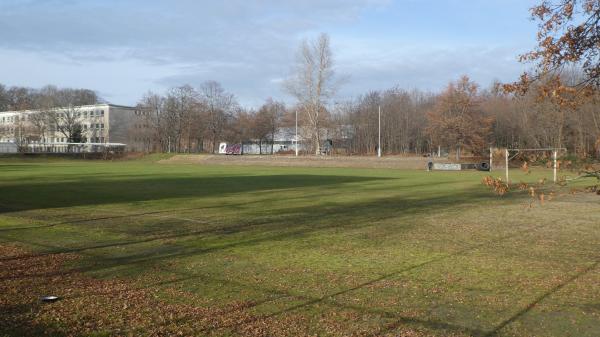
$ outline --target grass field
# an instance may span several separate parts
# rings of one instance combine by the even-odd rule
[[[499,198],[481,184],[482,172],[433,172],[380,169],[262,167],[157,164],[151,160],[112,162],[52,160],[47,161],[6,159],[0,166],[0,335],[101,335],[316,336],[378,335],[407,336],[600,336],[600,197],[589,193],[569,193],[570,187],[556,190],[552,201],[530,203],[526,192],[514,192]],[[515,179],[532,182],[549,172],[536,169],[531,177],[514,172]],[[41,304],[37,298],[56,293],[62,300]],[[596,183],[582,180],[579,186]]]

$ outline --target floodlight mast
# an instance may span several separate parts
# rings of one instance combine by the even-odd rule
[[[381,155],[381,106],[378,106],[378,156],[380,159]]]

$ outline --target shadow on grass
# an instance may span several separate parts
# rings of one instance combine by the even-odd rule
[[[293,240],[322,231],[337,229],[356,229],[375,225],[379,222],[391,218],[420,215],[455,207],[466,203],[481,202],[495,197],[478,190],[465,190],[458,194],[449,192],[441,195],[421,195],[421,199],[398,197],[385,198],[366,202],[357,202],[334,205],[322,205],[306,207],[291,207],[281,211],[285,216],[263,222],[218,226],[214,228],[187,231],[103,244],[94,244],[81,247],[67,248],[33,242],[25,239],[17,240],[27,244],[42,247],[49,251],[41,254],[76,253],[88,257],[83,265],[64,271],[64,273],[81,272],[98,272],[115,268],[122,268],[144,272],[163,267],[163,262],[169,262],[179,259],[236,248],[249,247],[277,241]],[[465,252],[464,250],[394,271],[359,285],[317,298],[306,297],[303,303],[286,308],[267,317],[273,317],[320,303],[343,307],[334,301],[335,297],[387,279],[391,277]],[[440,321],[405,317],[389,313],[388,318],[395,320],[397,324],[414,324],[437,330],[466,332],[477,335],[482,332]],[[208,247],[192,247],[163,242],[167,240],[202,237],[216,234],[233,238],[227,242]],[[157,245],[148,250],[146,246],[125,256],[109,256],[93,252],[98,249],[140,245],[155,241]],[[16,278],[56,276],[56,274],[25,274]],[[288,294],[279,291],[272,293],[279,298]],[[230,327],[234,329],[240,325],[249,324],[254,321],[246,321]],[[416,224],[411,224],[397,229],[406,231]],[[197,276],[181,274],[183,279],[192,279]],[[369,308],[352,308],[352,310],[362,310],[367,313]],[[213,331],[209,328],[206,332]]]
[[[349,183],[357,183],[390,178],[343,176],[308,175],[266,175],[262,176],[197,177],[171,178],[163,176],[126,179],[98,179],[94,177],[81,178],[71,181],[28,183],[6,186],[10,191],[10,195],[2,201],[1,213],[39,209],[120,203],[191,197],[204,198],[216,197],[229,194],[308,187],[329,187]]]
[[[430,329],[466,333],[472,336],[495,336],[498,331],[518,318],[530,310],[540,301],[549,296],[577,278],[597,267],[597,263],[546,293],[532,303],[526,308],[502,323],[497,327],[490,331],[481,330],[432,319],[422,319],[411,317],[406,317],[383,310],[373,309],[354,305],[342,304],[335,300],[336,297],[353,292],[403,274],[429,265],[447,260],[457,256],[463,255],[481,248],[517,237],[545,226],[546,225],[538,225],[538,226],[495,238],[485,242],[463,248],[457,251],[434,258],[426,261],[408,266],[348,288],[319,297],[313,298],[304,296],[300,298],[305,302],[282,309],[267,316],[267,318],[275,317],[285,313],[299,310],[304,308],[323,303],[341,309],[348,309],[364,313],[373,314],[395,320],[390,324],[376,334],[391,332],[404,324],[416,324]],[[234,324],[229,327],[237,327],[241,325],[252,323],[255,319],[252,321],[246,321]],[[225,282],[222,279],[218,282]]]
[[[556,293],[562,289],[566,286],[570,284],[594,270],[600,266],[600,261],[596,261],[587,267],[573,275],[567,279],[554,286],[530,302],[527,306],[520,310],[512,316],[505,320],[499,324],[491,331],[484,336],[487,337],[498,336],[502,329],[516,321],[525,315],[537,306],[542,301]]]
[[[465,203],[482,202],[495,199],[493,195],[479,189],[463,191],[459,194],[448,192],[442,195],[433,195],[421,194],[422,199],[408,198],[399,196],[368,201],[339,204],[293,207],[277,210],[278,214],[276,218],[255,221],[251,219],[233,224],[224,224],[204,222],[209,228],[192,229],[172,225],[173,231],[169,233],[161,232],[154,236],[151,230],[143,237],[135,236],[130,239],[75,247],[59,247],[10,236],[8,240],[19,241],[26,244],[43,248],[46,252],[39,253],[32,256],[68,253],[79,253],[101,249],[131,246],[169,241],[169,244],[153,247],[151,252],[143,251],[139,253],[121,257],[99,256],[93,268],[109,268],[120,265],[156,262],[205,254],[235,248],[247,247],[275,241],[292,240],[321,231],[344,228],[355,229],[374,225],[379,222],[392,218],[426,214],[458,206]],[[223,244],[207,247],[193,247],[179,245],[172,240],[185,239],[205,238],[212,235],[225,236],[239,235]],[[99,221],[148,215],[159,215],[167,211],[158,211],[94,218],[89,220]],[[26,229],[37,229],[46,227],[42,225],[22,228],[6,228],[3,232],[11,232]],[[72,224],[87,222],[88,220],[75,220],[45,225],[49,227],[65,223]],[[193,220],[176,218],[171,218],[185,223]],[[415,223],[396,229],[406,230]],[[0,262],[17,258],[0,258]],[[18,257],[25,258],[30,256]]]
[[[20,172],[27,169],[27,170],[39,168],[40,166],[41,165],[27,164],[0,164],[0,172],[10,172],[15,171]]]
[[[41,244],[28,239],[8,239],[44,248],[47,252],[41,254],[77,253],[90,258],[82,265],[65,272],[96,272],[121,267],[146,272],[174,260],[237,248],[249,247],[277,241],[293,240],[322,231],[337,229],[356,229],[375,225],[379,222],[393,218],[426,214],[460,206],[495,199],[496,197],[481,189],[451,191],[407,197],[397,196],[368,201],[298,207],[291,207],[277,211],[282,215],[277,218],[236,224],[213,224],[215,228],[190,229],[183,230],[174,227],[172,233],[137,237],[122,241],[88,245],[81,247],[61,247],[57,245]],[[182,197],[213,197],[227,194],[315,186],[332,187],[339,184],[369,181],[377,178],[343,177],[304,175],[281,176],[249,176],[206,178],[142,179],[134,181],[94,181],[78,186],[77,190],[84,194],[83,198],[71,197],[67,201],[39,199],[35,200],[36,207],[23,207],[27,209],[61,207],[120,202],[127,202]],[[322,302],[335,305],[332,300],[338,296],[367,286],[407,271],[463,253],[474,248],[469,247],[464,250],[397,270],[354,287],[317,298],[307,298],[304,303],[292,306],[271,315],[272,317]],[[436,330],[466,331],[479,336],[483,332],[443,322],[425,320],[389,314],[399,324],[407,323],[421,325]],[[205,238],[210,235],[226,236],[232,239],[209,246],[192,246],[178,244],[177,239]],[[145,247],[122,256],[115,256],[110,252],[93,252],[97,249],[142,245],[155,242],[153,247]],[[60,192],[62,188],[69,188],[71,183],[42,184],[42,190],[48,193]],[[18,193],[22,196],[32,193],[32,189],[38,190],[40,184],[19,187]],[[407,230],[416,224],[405,224],[397,230]],[[49,276],[26,274],[17,278]],[[141,215],[159,215],[161,211],[147,212]],[[121,192],[116,194],[114,183]],[[45,201],[44,207],[36,206]],[[123,217],[140,215],[132,214]],[[432,182],[432,186],[440,183]],[[428,184],[421,184],[426,188]]]
[[[429,197],[424,195],[424,199],[415,200],[396,197],[372,201],[332,206],[303,207],[291,208],[285,212],[291,215],[272,223],[270,222],[251,227],[269,234],[249,239],[240,238],[229,243],[214,247],[187,248],[174,245],[160,245],[150,252],[143,250],[124,257],[117,258],[95,254],[91,251],[95,249],[134,245],[149,242],[149,240],[162,240],[198,236],[215,231],[223,232],[227,228],[229,233],[241,233],[250,229],[242,226],[216,228],[200,233],[194,231],[138,240],[118,242],[107,245],[93,245],[77,248],[67,249],[45,245],[45,248],[52,249],[54,253],[76,253],[89,257],[91,263],[65,272],[95,272],[116,267],[125,267],[129,269],[140,268],[144,271],[163,268],[161,262],[235,248],[256,245],[272,241],[290,240],[319,231],[343,228],[354,229],[372,225],[378,221],[400,216],[409,216],[438,211],[445,208],[452,207],[472,201],[473,191],[468,191],[463,195]],[[274,318],[285,313],[297,310],[320,303],[325,303],[331,306],[384,316],[389,319],[394,320],[394,324],[413,324],[440,331],[466,332],[473,335],[482,335],[481,331],[441,321],[416,318],[388,312],[373,312],[370,308],[352,307],[335,302],[334,298],[400,274],[465,252],[461,251],[448,256],[444,256],[400,269],[351,288],[346,289],[320,297],[301,297],[272,289],[275,298],[255,303],[259,305],[284,297],[292,297],[304,300],[301,304],[291,306],[267,316],[259,316],[255,319],[218,327],[219,331],[223,329],[236,329],[261,319]],[[190,280],[201,277],[177,271],[182,280]],[[57,276],[56,274],[39,275],[21,275],[25,277]],[[203,332],[214,333],[216,328],[207,327]],[[35,242],[22,241],[36,246]],[[271,289],[262,289],[268,293]],[[322,223],[322,219],[330,219]],[[177,282],[172,279],[169,283]]]

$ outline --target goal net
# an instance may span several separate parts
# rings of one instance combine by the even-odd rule
[[[521,181],[525,181],[552,182],[557,183],[564,177],[561,177],[561,167],[562,161],[559,159],[566,153],[566,149],[562,148],[494,148],[490,150],[490,159],[493,175],[500,177],[505,181],[509,183],[517,183]]]

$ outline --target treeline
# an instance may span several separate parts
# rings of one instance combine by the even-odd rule
[[[381,107],[381,131],[382,151],[387,154],[415,153],[420,154],[435,152],[440,148],[446,153],[483,154],[491,147],[532,148],[563,147],[581,156],[598,156],[600,145],[600,111],[597,94],[576,107],[565,107],[542,98],[534,90],[523,95],[506,94],[498,83],[484,89],[464,76],[451,84],[441,94],[398,88],[369,92],[352,100],[329,106],[321,112],[320,134],[323,140],[332,139],[336,152],[348,154],[373,154],[377,152],[379,107]],[[299,123],[302,142],[311,143],[310,133],[305,126],[311,122],[297,105],[291,106],[269,99],[258,109],[247,109],[240,106],[233,95],[227,92],[217,82],[207,82],[198,89],[188,86],[173,88],[162,95],[150,93],[140,101],[139,109],[145,111],[143,127],[135,131],[148,142],[147,151],[196,152],[215,152],[219,142],[242,143],[271,143],[278,130],[295,127],[295,112],[299,111]]]
[[[17,111],[26,110],[45,109],[59,107],[89,105],[98,103],[102,101],[94,90],[82,89],[60,88],[50,85],[38,89],[16,86],[8,87],[0,83],[0,111]]]
[[[581,156],[599,156],[600,144],[600,95],[594,93],[580,100],[579,104],[566,106],[557,101],[541,95],[534,89],[519,95],[506,93],[498,82],[483,89],[477,84],[464,77],[452,83],[441,93],[429,93],[416,90],[408,91],[399,88],[369,93],[358,98],[346,107],[336,119],[337,123],[348,125],[353,135],[349,146],[353,153],[375,153],[378,137],[378,106],[382,108],[382,148],[385,153],[412,153],[435,152],[439,146],[446,152],[466,151],[476,154],[487,151],[488,147],[532,148],[563,147]]]
[[[373,154],[377,152],[379,107],[381,110],[381,137],[383,154],[417,153],[421,154],[441,151],[449,153],[483,154],[490,147],[532,148],[563,147],[582,157],[600,157],[600,96],[597,92],[589,95],[578,104],[566,106],[555,101],[549,95],[541,96],[535,89],[519,95],[506,93],[498,83],[484,88],[464,77],[452,83],[442,92],[436,93],[398,88],[369,92],[348,101],[334,104],[324,104],[320,110],[318,127],[321,142],[332,139],[335,152],[346,154]],[[289,105],[269,99],[257,109],[241,107],[233,94],[226,91],[218,82],[209,81],[197,88],[187,85],[170,89],[163,93],[148,93],[138,103],[139,116],[131,131],[133,137],[145,144],[145,152],[216,152],[220,142],[262,144],[272,144],[277,133],[284,129],[293,129],[297,110],[301,141],[307,151],[315,147],[310,117],[300,104]],[[37,89],[0,86],[0,110],[9,111],[95,104],[101,101],[95,92],[85,89],[62,89],[52,86]]]
[[[138,108],[140,115],[138,123],[134,124],[131,132],[133,137],[139,141],[145,142],[147,151],[160,152],[215,152],[220,142],[225,141],[236,143],[247,142],[272,143],[273,137],[282,125],[286,108],[283,103],[269,100],[258,110],[242,108],[232,94],[223,89],[220,83],[213,81],[207,81],[198,88],[186,85],[169,89],[163,94],[149,92],[139,101]]]

